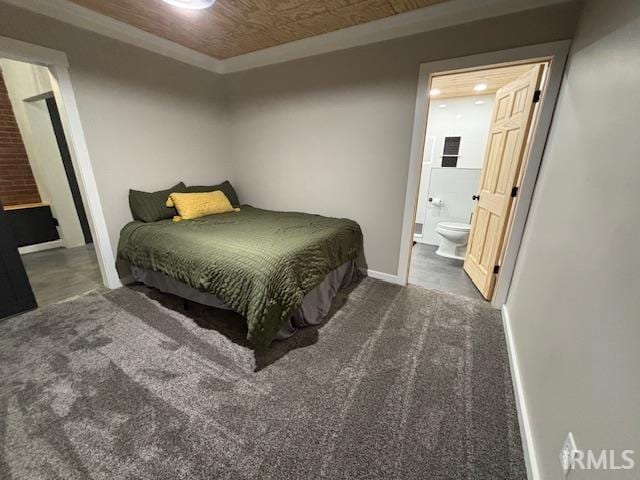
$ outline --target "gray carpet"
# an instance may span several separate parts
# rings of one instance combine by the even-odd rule
[[[339,298],[329,320],[257,356],[246,346],[241,319],[234,315],[193,305],[186,311],[178,299],[140,287],[92,293],[0,323],[0,448],[0,478],[15,479],[249,479],[367,478],[372,479],[525,479],[525,473],[500,315],[482,303],[416,287],[399,287],[366,278]]]

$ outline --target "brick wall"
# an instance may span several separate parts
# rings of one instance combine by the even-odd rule
[[[41,201],[18,126],[16,121],[3,78],[0,71],[0,199],[5,206],[32,203],[37,203]]]

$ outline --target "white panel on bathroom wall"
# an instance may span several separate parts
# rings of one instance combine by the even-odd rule
[[[474,204],[472,196],[477,193],[480,177],[481,169],[457,168],[438,167],[431,170],[429,189],[431,198],[442,200],[442,206],[436,206],[427,202],[426,215],[421,242],[433,245],[439,245],[440,237],[435,230],[438,223],[443,222],[452,222],[469,223]]]

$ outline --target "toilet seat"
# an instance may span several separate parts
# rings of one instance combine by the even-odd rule
[[[471,225],[469,224],[453,222],[442,222],[438,224],[438,226],[444,229],[450,230],[454,231],[469,232],[471,228]]]

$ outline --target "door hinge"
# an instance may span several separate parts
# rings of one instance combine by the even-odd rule
[[[517,197],[519,191],[519,187],[515,186],[517,187],[513,187],[511,193],[511,197],[515,198],[516,197]]]
[[[534,93],[533,99],[533,103],[537,103],[540,101],[541,97],[541,90],[536,90]]]
[[[498,274],[500,269],[500,266],[499,265],[495,265],[493,270],[493,274]]]

